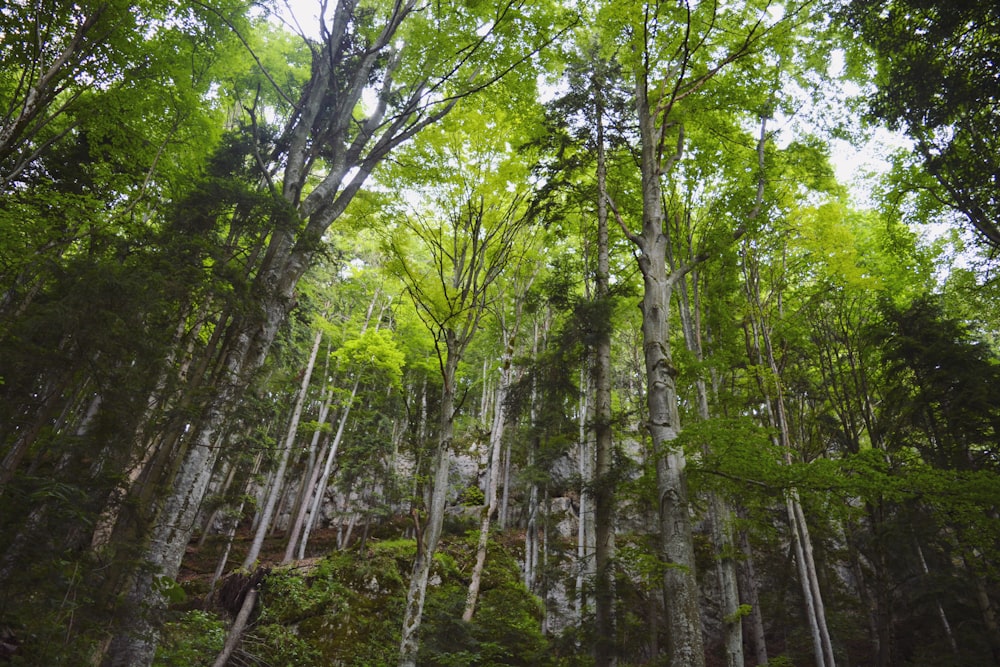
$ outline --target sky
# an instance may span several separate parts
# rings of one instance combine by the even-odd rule
[[[907,145],[904,135],[883,129],[872,131],[868,140],[858,146],[841,139],[831,139],[831,162],[839,182],[848,187],[855,205],[865,207],[872,204],[872,193],[879,175],[888,172],[892,152]],[[319,33],[317,17],[321,7],[321,0],[274,0],[278,11],[278,20],[285,22],[293,29],[300,30],[309,36],[318,37]],[[833,95],[843,101],[862,92],[856,85],[840,83],[835,85]],[[827,72],[835,78],[844,71],[843,52],[834,52]],[[829,133],[823,128],[814,128],[807,124],[785,122],[790,133],[810,131],[822,136]],[[327,0],[329,7],[326,12],[329,16],[337,0]],[[816,117],[817,114],[804,113],[805,118]],[[839,113],[848,113],[843,108]]]

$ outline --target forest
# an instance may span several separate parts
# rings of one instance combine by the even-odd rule
[[[0,12],[0,664],[53,667],[533,666],[550,667],[964,667],[1000,664],[1000,122],[1000,5],[969,0],[7,0]]]

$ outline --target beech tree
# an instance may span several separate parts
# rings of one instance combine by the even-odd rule
[[[684,117],[679,115],[682,101],[698,92],[728,66],[754,52],[769,29],[767,10],[749,3],[717,17],[716,5],[669,9],[656,5],[611,5],[599,15],[620,33],[609,36],[612,45],[620,38],[631,52],[623,62],[635,85],[635,118],[639,142],[638,164],[641,177],[641,224],[639,232],[631,231],[622,209],[614,211],[624,234],[636,247],[636,260],[643,277],[643,346],[645,357],[648,426],[657,460],[657,480],[662,558],[669,564],[663,574],[670,665],[704,665],[704,658],[684,451],[672,444],[680,431],[675,371],[671,356],[670,309],[674,289],[694,265],[668,266],[669,235],[666,216],[681,213],[665,210],[664,181],[684,155]],[[733,234],[738,237],[744,229],[739,226]]]
[[[891,128],[903,130],[913,140],[918,161],[935,184],[932,197],[962,214],[988,246],[1000,247],[1000,206],[996,194],[1000,180],[1000,167],[996,139],[1000,125],[996,104],[1000,89],[995,75],[1000,13],[994,5],[975,2],[912,2],[908,0],[854,0],[843,7],[847,25],[874,52],[875,90],[868,103],[869,114],[886,122]],[[864,61],[855,48],[851,49],[858,61]]]
[[[525,208],[523,168],[519,171],[516,162],[504,156],[506,137],[491,136],[488,121],[472,114],[457,117],[458,126],[443,125],[435,131],[450,131],[441,148],[428,147],[428,168],[444,176],[440,187],[428,191],[428,211],[415,214],[401,231],[412,235],[412,241],[401,235],[392,240],[395,262],[419,315],[434,341],[442,382],[438,436],[431,466],[430,500],[418,539],[418,549],[407,596],[400,649],[400,666],[416,664],[419,631],[430,570],[441,533],[447,496],[456,405],[459,362],[480,328],[480,322],[498,298],[497,280],[524,252],[520,238],[529,221]],[[449,163],[464,153],[465,174],[450,172]],[[414,264],[409,247],[415,241],[416,255],[425,261]]]
[[[543,15],[535,31],[520,30],[535,17],[515,3],[479,8],[420,7],[412,1],[371,8],[352,2],[337,4],[321,21],[320,40],[301,39],[312,60],[307,80],[296,89],[295,77],[265,70],[264,94],[242,91],[243,120],[247,131],[249,165],[244,165],[271,206],[269,211],[242,209],[238,218],[254,228],[238,276],[229,274],[236,289],[251,297],[245,304],[225,303],[220,311],[200,315],[196,327],[209,333],[209,344],[184,361],[180,372],[168,362],[164,380],[179,391],[165,406],[175,410],[169,429],[142,434],[121,468],[143,483],[130,487],[144,514],[140,521],[116,526],[115,546],[140,545],[139,568],[123,562],[114,571],[127,601],[121,608],[120,622],[103,661],[107,664],[147,664],[152,658],[163,585],[174,578],[220,450],[226,417],[263,364],[275,335],[295,303],[295,287],[322,243],[325,231],[339,218],[378,164],[394,149],[446,115],[459,100],[507,75],[550,38],[554,18]],[[180,345],[198,339],[185,311],[167,331],[179,331]],[[205,224],[228,227],[228,212],[204,208]],[[244,27],[215,11],[227,28],[240,32]],[[269,127],[266,120],[275,118],[279,127]],[[435,49],[425,48],[434,34]]]

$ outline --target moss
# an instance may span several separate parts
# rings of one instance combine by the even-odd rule
[[[243,643],[249,652],[266,663],[294,666],[345,664],[364,666],[388,665],[396,662],[406,593],[416,547],[412,539],[369,543],[364,553],[338,551],[309,569],[283,568],[270,573],[262,589],[258,623]],[[436,584],[429,586],[422,627],[420,665],[439,666],[548,665],[552,651],[540,631],[542,609],[538,600],[523,587],[516,559],[500,546],[491,544],[476,614],[472,624],[461,621],[474,553],[475,535],[471,532],[464,538],[444,541],[435,556],[432,577]]]

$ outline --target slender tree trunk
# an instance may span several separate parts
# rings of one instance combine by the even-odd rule
[[[45,397],[40,407],[35,411],[37,415],[32,423],[22,431],[0,461],[0,491],[4,488],[13,478],[23,459],[46,425],[50,424],[65,404],[65,393],[69,388],[74,375],[68,368],[57,382],[50,383],[43,394]]]
[[[258,559],[265,538],[274,514],[284,481],[285,473],[290,455],[294,445],[302,412],[322,338],[322,331],[317,331],[307,364],[293,409],[287,432],[282,444],[282,451],[278,469],[275,474],[274,481],[260,520],[257,531],[242,565],[243,569],[250,569]]]
[[[628,234],[638,251],[637,261],[643,277],[642,320],[643,343],[647,388],[648,429],[657,461],[657,484],[662,559],[668,564],[663,577],[667,631],[669,637],[668,662],[669,667],[704,667],[705,663],[694,552],[685,468],[686,462],[683,450],[673,444],[680,431],[675,377],[678,371],[672,365],[669,330],[669,308],[674,283],[682,274],[667,274],[666,262],[669,240],[665,233],[659,154],[663,131],[649,106],[645,81],[639,80],[637,87],[637,111],[641,141],[641,161],[643,216],[641,235]]]
[[[213,663],[213,667],[225,667],[239,642],[255,605],[258,594],[257,586],[253,586],[247,592],[245,596],[239,612],[233,624],[231,631],[227,635],[223,648]]]
[[[614,511],[616,483],[612,472],[613,444],[611,399],[611,324],[610,275],[606,165],[604,138],[604,126],[603,77],[595,75],[593,81],[597,138],[597,187],[598,191],[597,212],[597,269],[595,279],[595,298],[603,307],[599,310],[606,319],[599,324],[599,337],[595,344],[593,378],[595,399],[594,404],[595,464],[594,487],[595,576],[595,620],[596,626],[595,667],[612,667],[617,662],[617,644],[615,635],[613,562],[615,550]]]
[[[208,537],[211,533],[213,527],[224,507],[220,505],[214,508],[203,521],[201,532],[198,542],[198,549],[201,550],[205,545]],[[218,496],[223,497],[227,494],[235,478],[238,466],[234,465],[228,465],[228,470],[224,470],[227,466],[222,466],[226,476],[217,493]]]
[[[246,496],[243,495],[234,515],[230,520],[226,533],[226,541],[215,570],[209,584],[209,593],[214,592],[217,583],[224,573],[235,535],[237,529],[246,503]],[[259,453],[255,458],[253,466],[247,479],[252,479],[256,474],[262,460],[263,456]]]
[[[826,619],[825,608],[822,597],[812,543],[807,523],[798,494],[793,489],[792,507],[802,536],[803,550],[805,554],[809,586],[812,590],[823,648],[824,658],[829,667],[835,667],[835,658]]]
[[[295,440],[302,411],[321,342],[323,332],[317,331],[298,393],[285,437],[282,443],[283,450],[278,468],[274,476],[274,481],[256,531],[254,539],[242,564],[243,569],[250,570],[257,561],[278,502],[284,482],[285,472]],[[214,667],[221,667],[225,665],[232,651],[239,642],[257,599],[257,591],[255,586],[245,595],[240,609],[228,633],[224,648],[214,663]]]
[[[526,587],[532,593],[536,593],[536,578],[538,567],[538,526],[539,504],[539,486],[533,475],[529,491],[525,534],[524,563],[523,581]],[[539,438],[537,434],[531,438],[527,460],[528,469],[533,468],[536,463],[539,446]],[[537,384],[533,384],[530,396],[530,417],[532,425],[537,425],[538,404],[537,393]],[[542,334],[536,321],[533,335],[532,356],[537,357],[539,350],[539,345]]]
[[[319,483],[312,478],[303,492],[304,497],[284,554],[283,562],[289,562],[297,540],[299,549],[298,558],[304,558],[309,536],[317,522],[333,465],[360,385],[360,376],[353,383],[350,395],[342,408],[337,430],[326,456]],[[377,288],[367,308],[366,315],[359,334],[364,335],[371,323],[375,308],[381,295],[381,290]],[[381,313],[374,327],[378,330],[381,323]],[[309,512],[307,522],[305,518],[307,507]],[[321,417],[320,422],[324,422],[326,417]],[[297,538],[301,529],[301,539]],[[328,411],[329,399],[326,405]],[[307,501],[311,496],[312,502]]]
[[[339,449],[359,386],[359,379],[356,379],[349,396],[341,412],[338,428],[328,451],[319,483],[314,487],[309,517],[305,524],[299,544],[299,552],[298,557],[301,559],[305,557],[305,552],[311,532],[317,524],[328,484],[333,464]]]
[[[797,497],[793,492],[788,492],[786,499],[786,510],[795,552],[795,558],[806,610],[807,619],[813,644],[813,649],[817,667],[826,667],[827,663],[820,627],[819,615],[814,596],[814,591],[811,585],[807,563],[806,552],[803,545],[804,539],[800,532],[795,504]]]
[[[708,522],[714,550],[723,629],[723,648],[727,667],[743,667],[744,661],[739,590],[734,557],[735,550],[732,532],[732,512],[728,505],[718,494],[711,490],[707,492]],[[689,291],[686,280],[680,282],[680,318],[687,348],[700,363],[704,359],[699,314],[698,272],[692,272],[692,287]],[[698,418],[703,422],[711,418],[707,382],[700,375],[695,382]],[[710,454],[707,445],[704,451],[706,455]]]
[[[939,599],[935,595],[935,602],[942,628],[950,648],[953,655],[959,656],[959,649],[946,613]],[[930,571],[919,542],[915,545],[921,568],[925,576],[929,575]]]
[[[432,493],[422,537],[419,541],[406,601],[400,648],[399,667],[415,667],[419,645],[419,632],[430,571],[442,529],[451,459],[451,450],[454,426],[454,404],[455,400],[454,385],[459,356],[458,350],[452,342],[445,361],[441,402],[440,435],[436,448],[433,472]]]
[[[831,640],[826,621],[825,610],[820,589],[811,540],[797,491],[794,487],[786,495],[786,509],[796,553],[797,565],[813,642],[817,667],[835,667],[835,659]],[[788,463],[792,462],[792,437],[786,410],[781,374],[774,351],[768,325],[764,320],[764,312],[760,297],[757,267],[745,252],[744,268],[747,294],[754,314],[749,318],[758,361],[769,370],[776,389],[774,399],[764,390],[766,400],[772,405],[771,414],[775,422],[779,443]]]
[[[740,550],[743,556],[742,560],[743,582],[741,597],[750,607],[750,612],[746,619],[745,627],[750,638],[750,642],[754,649],[754,653],[757,665],[762,666],[767,665],[768,659],[765,630],[759,598],[759,592],[760,586],[755,567],[753,553],[749,540],[745,531],[741,531],[739,535]]]
[[[306,476],[299,491],[299,495],[293,515],[293,522],[288,532],[288,539],[282,560],[282,564],[288,564],[293,558],[306,515],[309,509],[312,492],[320,473],[319,459],[326,451],[326,445],[329,441],[329,437],[323,435],[323,427],[328,417],[333,394],[332,390],[328,389],[319,413],[318,427],[314,433],[310,446],[309,463],[306,468]]]
[[[476,605],[487,554],[487,549],[492,519],[497,510],[501,452],[507,416],[505,404],[512,376],[513,340],[507,340],[495,394],[493,422],[490,435],[490,473],[487,488],[487,506],[482,517],[477,548],[477,554],[470,581],[462,620],[467,623],[472,620]]]
[[[511,448],[510,442],[507,442],[504,447],[502,467],[503,483],[502,481],[503,491],[499,511],[499,527],[501,531],[506,530],[508,523],[509,501],[510,496]]]
[[[536,592],[536,580],[538,553],[538,540],[539,488],[537,483],[533,481],[530,486],[528,497],[527,517],[526,521],[525,538],[524,584],[529,591]],[[529,455],[528,466],[534,465],[534,450]]]
[[[593,458],[588,425],[591,421],[592,403],[589,399],[591,391],[590,375],[585,369],[581,369],[580,380],[578,471],[581,482],[579,505],[577,545],[576,610],[578,621],[582,622],[591,605],[591,594],[588,589],[594,576],[594,563],[593,558],[595,547],[593,525],[592,493],[593,475]]]

